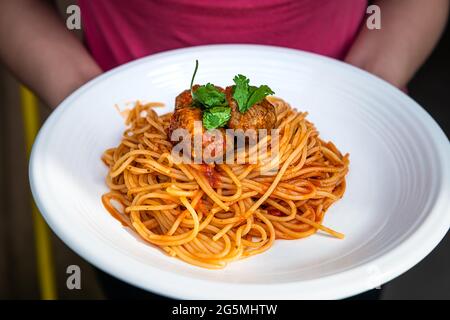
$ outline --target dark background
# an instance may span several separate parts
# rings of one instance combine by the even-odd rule
[[[0,200],[0,299],[39,299],[39,291],[31,212],[24,138],[24,131],[20,105],[18,84],[5,69],[0,66]],[[419,264],[404,274],[383,286],[381,299],[450,299],[450,238],[447,234],[437,248]],[[450,127],[450,119],[449,115],[450,103],[450,33],[448,27],[437,48],[413,79],[408,87],[410,95],[431,114],[448,136]],[[59,299],[99,299],[105,298],[92,267],[74,253],[52,234],[52,240]],[[73,264],[80,265],[82,272],[82,290],[69,290],[65,287],[67,266]],[[41,118],[45,119],[49,112],[48,108],[41,107]]]
[[[450,132],[450,45],[450,29],[448,25],[447,28],[436,49],[419,71],[410,83],[408,87],[409,95],[428,111],[444,131],[448,139]],[[450,299],[450,238],[448,232],[446,236],[435,250],[421,262],[409,271],[385,285],[385,289],[382,295],[384,299],[401,299],[405,298],[416,299]]]

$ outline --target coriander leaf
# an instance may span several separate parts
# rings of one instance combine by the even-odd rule
[[[246,105],[249,95],[249,79],[243,75],[239,74],[235,76],[233,80],[235,84],[234,88],[233,97],[236,101],[240,112],[242,113],[246,111],[247,110]]]
[[[213,84],[209,83],[198,87],[193,94],[193,98],[194,102],[198,102],[206,108],[210,108],[215,107],[222,106],[226,105],[226,100],[224,92],[220,92]]]
[[[233,79],[235,85],[233,89],[233,97],[237,104],[240,113],[244,113],[254,105],[262,101],[266,96],[274,93],[267,85],[263,85],[259,87],[249,85],[250,80],[244,75],[238,74]]]
[[[191,79],[190,88],[194,106],[202,107],[204,108],[208,108],[220,106],[226,106],[227,104],[225,93],[219,91],[214,85],[210,83],[197,87],[195,91],[193,89],[194,81],[199,65],[198,60],[196,60],[195,68],[193,75]]]
[[[239,110],[241,113],[245,113],[253,105],[249,105],[248,102],[249,98],[253,95],[252,94],[259,88],[255,86],[249,86],[248,91],[248,93],[246,98],[245,103],[242,108],[239,108]]]
[[[195,65],[195,67],[193,75],[191,79],[190,88],[191,92],[191,96],[193,96],[193,92],[192,87],[193,87],[194,79],[196,75],[198,68],[199,65],[198,60],[196,60]]]
[[[263,85],[253,90],[249,98],[248,98],[246,106],[247,110],[253,106],[254,105],[262,101],[265,97],[274,93],[271,89],[271,88],[266,85]]]
[[[208,130],[214,129],[225,126],[229,120],[231,116],[231,108],[227,106],[217,106],[219,107],[214,107],[207,109],[203,111],[203,126]]]
[[[254,86],[250,86],[249,89],[249,98],[251,96],[256,89],[258,89],[258,87]]]

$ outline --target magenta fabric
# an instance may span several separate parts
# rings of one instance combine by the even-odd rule
[[[367,0],[78,0],[80,7],[87,45],[95,59],[103,69],[107,70],[124,63],[150,54],[178,48],[207,44],[230,43],[244,43],[274,45],[305,50],[336,58],[342,59],[355,39],[364,16],[367,4]]]

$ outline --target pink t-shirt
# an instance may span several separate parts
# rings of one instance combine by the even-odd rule
[[[245,43],[274,45],[305,50],[336,58],[342,59],[355,39],[364,16],[367,0],[148,0],[78,0],[80,6],[87,45],[95,59],[103,69],[107,70],[124,63],[150,54],[172,49],[207,44],[230,43]]]

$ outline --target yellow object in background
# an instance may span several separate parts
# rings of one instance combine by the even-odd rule
[[[35,239],[35,244],[37,263],[37,273],[39,280],[41,299],[48,300],[52,300],[57,299],[57,294],[51,243],[49,230],[47,225],[37,208],[32,198],[31,200],[33,224]],[[40,124],[38,105],[38,101],[31,91],[21,85],[20,91],[21,101],[21,106],[24,126],[27,155],[28,161],[34,140],[38,132]]]

